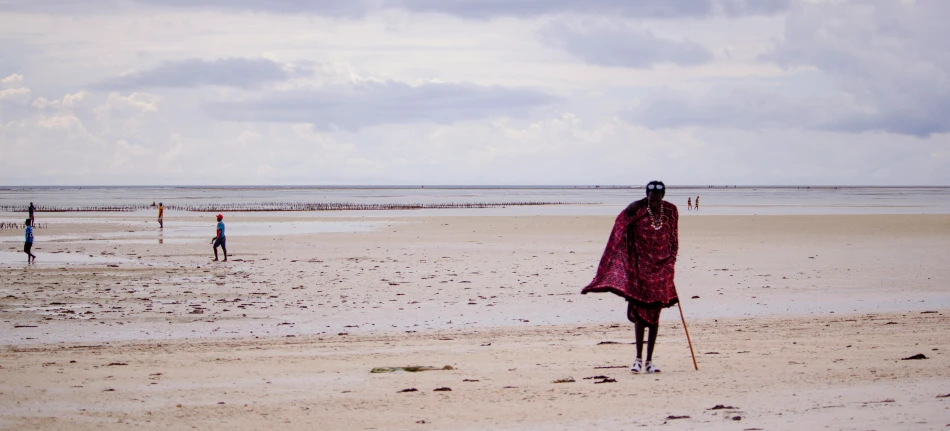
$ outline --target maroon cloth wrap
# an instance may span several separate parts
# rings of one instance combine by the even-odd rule
[[[631,204],[617,217],[594,279],[581,293],[598,292],[612,292],[628,300],[627,318],[635,322],[638,317],[650,324],[657,324],[661,309],[674,305],[679,301],[674,282],[674,269],[678,248],[678,211],[675,205],[666,201],[662,201],[662,228],[655,229],[647,212],[647,200],[643,199]]]

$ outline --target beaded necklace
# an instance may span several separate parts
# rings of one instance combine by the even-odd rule
[[[648,202],[647,207],[647,211],[651,222],[651,226],[656,230],[660,230],[663,225],[663,207],[662,202],[660,206],[659,217],[654,217],[650,206]]]

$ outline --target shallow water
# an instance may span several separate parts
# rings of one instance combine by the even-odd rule
[[[425,203],[561,202],[584,204],[567,206],[533,206],[483,209],[385,211],[384,213],[415,214],[421,215],[466,213],[473,214],[613,214],[630,202],[644,196],[643,188],[618,188],[583,186],[543,187],[391,187],[59,187],[9,187],[0,189],[0,205],[17,205],[25,208],[31,202],[41,205],[61,206],[150,204],[154,201],[170,205],[228,204],[271,202],[341,202],[362,204]],[[680,187],[670,186],[665,199],[678,205],[682,213],[689,213],[686,209],[686,199],[701,196],[700,214],[950,214],[950,187],[746,187],[738,188]],[[367,215],[361,211],[334,212],[326,211],[318,214],[336,214],[341,213]],[[3,215],[0,220],[13,221],[19,219]],[[157,215],[157,210],[146,211],[151,218]]]

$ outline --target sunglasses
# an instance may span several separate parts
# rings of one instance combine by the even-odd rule
[[[649,184],[647,187],[648,190],[664,190],[664,185],[660,184]]]

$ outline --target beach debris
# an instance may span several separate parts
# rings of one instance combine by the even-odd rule
[[[475,379],[463,379],[463,382],[478,382],[481,380]]]
[[[737,415],[730,418],[734,421],[741,421],[742,419],[742,417],[738,415]]]
[[[112,388],[106,388],[108,389],[104,389],[103,392],[111,392],[116,390]]]
[[[415,388],[409,388],[398,391],[396,392],[398,393],[415,392],[416,392],[419,390]]]
[[[110,363],[106,366],[125,366],[129,364],[125,363],[117,362],[113,362],[111,363]]]
[[[950,393],[947,394],[939,395],[938,394],[936,398],[950,398]]]
[[[687,415],[670,415],[665,418],[668,420],[687,419],[688,419],[691,417]]]
[[[869,404],[888,403],[892,403],[896,401],[893,399],[888,398],[880,401],[872,401],[864,402],[862,403],[866,405]]]
[[[928,359],[924,354],[919,353],[917,354],[909,357],[903,358],[901,359],[903,360],[917,360]]]
[[[711,351],[712,352],[707,352],[703,354],[712,355],[716,355],[720,354],[719,352]]]
[[[553,383],[571,383],[575,382],[575,379],[572,377],[568,377],[559,379],[553,381]]]
[[[425,420],[419,420],[415,422],[418,424],[424,424],[429,423]]]
[[[441,387],[433,390],[434,391],[452,391],[452,389],[448,387]]]
[[[919,314],[936,314],[939,312],[937,311],[929,310],[931,311],[923,311]]]
[[[503,389],[512,389],[517,388],[519,387],[513,386],[504,386]]]
[[[722,404],[718,404],[713,407],[706,410],[721,410],[725,409],[734,410],[739,408],[732,406],[727,406]]]
[[[618,369],[627,368],[627,366],[625,365],[620,365],[616,366],[598,366],[592,367],[595,369]]]
[[[612,383],[616,382],[616,380],[607,376],[601,375],[596,376],[586,377],[583,379],[587,380],[591,379],[598,380],[594,382],[595,384],[606,383]]]
[[[443,366],[445,367],[421,366],[390,367],[375,367],[369,372],[374,373],[387,373],[399,371],[414,372],[428,371],[443,370],[454,370],[454,367],[448,365]]]
[[[692,299],[698,299],[701,297],[697,295],[695,295],[690,298]]]

